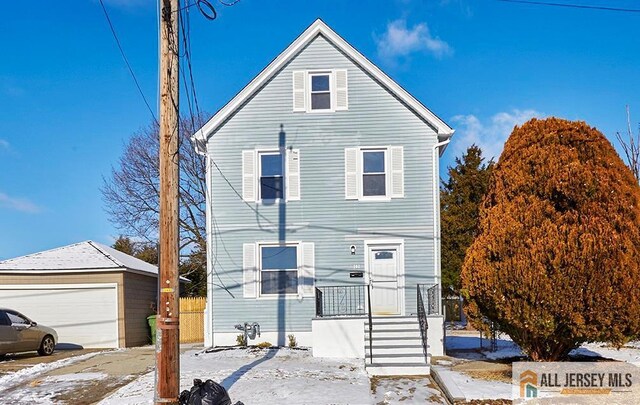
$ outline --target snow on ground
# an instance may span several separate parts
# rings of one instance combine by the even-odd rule
[[[473,399],[490,399],[511,398],[511,384],[499,381],[474,378],[462,372],[452,370],[452,366],[468,362],[472,360],[474,364],[508,359],[515,359],[524,355],[518,345],[513,342],[507,335],[499,335],[497,341],[497,350],[492,352],[488,349],[490,342],[484,338],[482,348],[479,333],[472,333],[453,331],[454,336],[446,336],[446,344],[447,354],[452,357],[452,361],[440,359],[436,360],[436,371],[445,385],[464,397],[468,400]],[[640,366],[640,342],[631,342],[619,350],[609,346],[598,343],[585,344],[570,353],[575,356],[598,357],[631,363]]]
[[[457,397],[463,397],[467,400],[511,399],[512,385],[504,382],[472,378],[468,375],[461,372],[454,371],[447,367],[440,366],[436,366],[431,369],[436,371],[440,379],[447,387],[452,394]]]
[[[640,342],[631,342],[630,344],[618,350],[612,347],[595,343],[585,344],[571,352],[572,355],[580,355],[590,357],[602,357],[625,362],[640,366]]]
[[[497,351],[491,351],[487,350],[483,351],[483,353],[487,359],[492,360],[510,359],[524,356],[519,346],[515,343],[511,341],[507,341],[503,344],[498,346]]]
[[[67,366],[73,363],[91,358],[103,352],[93,352],[82,355],[71,357],[48,363],[40,363],[34,366],[22,369],[13,373],[1,376],[0,379],[0,392],[12,387],[21,382],[58,368]]]
[[[640,366],[640,342],[632,342],[618,350],[613,347],[605,345],[601,343],[591,343],[585,344],[569,353],[571,356],[600,357],[629,363]],[[498,347],[498,350],[494,352],[487,350],[481,352],[487,359],[492,360],[511,359],[525,356],[517,344],[509,341],[508,343]]]
[[[48,376],[41,379],[36,379],[30,382],[27,387],[3,393],[2,398],[3,403],[12,404],[38,404],[47,405],[60,403],[60,398],[68,394],[77,388],[79,384],[85,384],[89,383],[96,384],[108,376],[102,373],[76,373],[56,376]]]
[[[483,349],[487,350],[490,348],[491,342],[485,335],[481,340],[479,332],[471,333],[466,332],[450,331],[447,335],[445,340],[446,350],[474,350]],[[504,334],[499,334],[496,341],[498,348],[507,347],[511,346],[513,343],[509,336]]]
[[[228,391],[233,403],[240,401],[252,405],[281,403],[302,404],[371,404],[370,383],[361,359],[329,359],[313,358],[310,351],[283,348],[258,350],[249,348],[207,353],[192,351],[184,353],[180,358],[181,390],[191,388],[194,377],[202,380],[211,379],[223,385]],[[151,372],[142,376],[102,401],[100,405],[141,404],[151,404],[153,400],[155,373]]]
[[[403,378],[395,377],[374,379],[375,388],[373,403],[380,405],[422,404],[427,405],[443,404],[445,401],[442,394],[435,386],[431,379],[427,377],[419,377],[414,378],[410,377]]]

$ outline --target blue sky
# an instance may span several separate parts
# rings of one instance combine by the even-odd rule
[[[442,170],[473,141],[481,145],[487,154],[498,155],[512,127],[534,116],[554,116],[587,121],[613,140],[615,132],[626,128],[625,106],[630,104],[633,123],[640,121],[640,43],[636,38],[640,14],[534,6],[489,0],[283,1],[274,2],[243,0],[231,8],[215,3],[219,19],[209,22],[191,8],[192,61],[200,106],[211,114],[221,107],[314,20],[319,17],[458,131],[442,162]],[[53,2],[42,0],[28,3],[10,2],[3,4],[5,19],[0,26],[4,47],[0,77],[0,260],[88,239],[110,244],[118,232],[107,220],[99,189],[103,178],[118,161],[127,138],[151,119],[121,58],[97,0]],[[157,24],[155,0],[104,0],[123,46],[145,94],[155,110],[157,89]],[[638,8],[635,0],[574,0],[578,3]]]

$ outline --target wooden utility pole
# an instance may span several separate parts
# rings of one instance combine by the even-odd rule
[[[159,165],[160,169],[159,262],[160,293],[158,307],[157,322],[155,404],[178,404],[179,391],[179,277],[178,273],[179,255],[179,224],[178,220],[179,210],[178,190],[179,186],[179,157],[178,153],[179,75],[179,0],[160,0],[160,80]]]

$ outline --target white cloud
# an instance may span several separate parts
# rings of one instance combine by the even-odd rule
[[[474,115],[458,115],[452,118],[452,122],[456,128],[456,133],[453,139],[452,146],[457,157],[473,144],[480,147],[487,160],[493,157],[497,160],[501,153],[505,142],[515,126],[520,125],[532,118],[537,117],[543,117],[544,114],[532,109],[521,110],[514,109],[509,112],[500,112],[494,115],[486,122],[482,122],[479,118]]]
[[[34,203],[27,199],[18,197],[19,198],[9,196],[9,195],[0,192],[0,208],[6,208],[22,212],[29,213],[37,213],[41,212],[41,208]]]
[[[438,58],[451,54],[453,51],[447,42],[432,36],[426,23],[422,23],[415,25],[409,30],[404,19],[400,19],[389,23],[386,30],[380,38],[376,37],[377,51],[379,56],[388,62],[392,62],[399,57],[405,57],[415,52],[426,52],[431,54]]]
[[[10,145],[8,141],[4,139],[0,138],[0,149],[3,149],[8,150],[10,147]]]

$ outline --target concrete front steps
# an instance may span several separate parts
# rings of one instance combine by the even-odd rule
[[[416,316],[390,316],[388,317],[373,317],[372,340],[369,340],[369,322],[365,320],[365,368],[370,375],[430,375],[430,367],[424,355],[418,320]],[[373,356],[371,361],[371,351]]]

